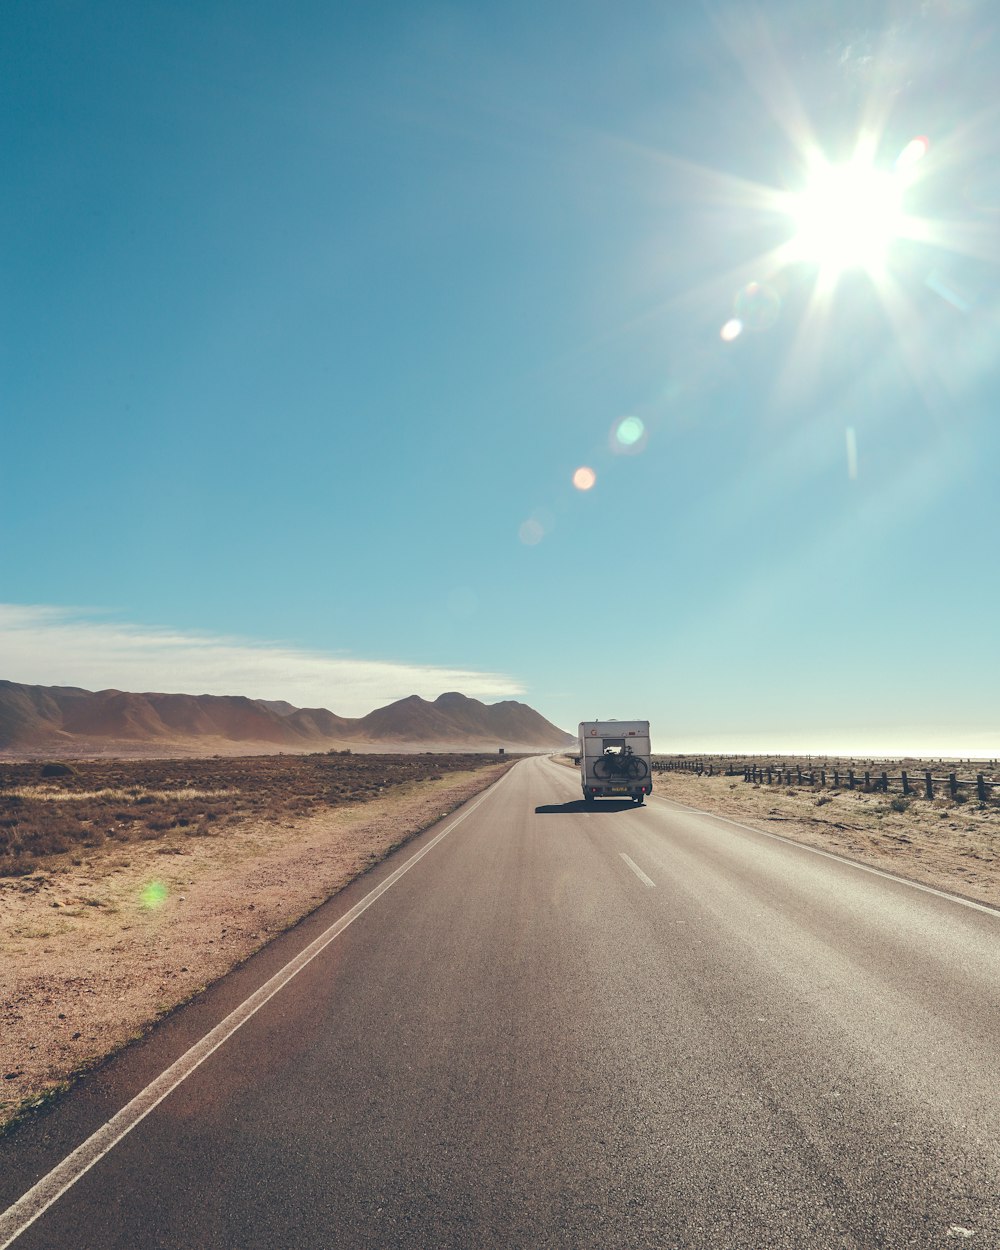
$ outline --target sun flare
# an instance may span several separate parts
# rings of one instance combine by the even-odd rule
[[[817,163],[802,191],[791,198],[789,210],[796,232],[791,244],[796,258],[815,265],[830,277],[835,277],[852,268],[876,273],[885,267],[891,245],[905,233],[906,221],[903,204],[905,184],[901,171],[882,171],[859,158],[842,164]]]

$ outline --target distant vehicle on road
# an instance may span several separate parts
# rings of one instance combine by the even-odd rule
[[[581,722],[579,726],[581,783],[585,801],[591,805],[598,796],[629,796],[637,804],[643,804],[645,795],[652,792],[649,721],[609,721]]]

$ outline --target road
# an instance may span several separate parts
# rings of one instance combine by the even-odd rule
[[[154,1035],[74,1091],[49,1115],[0,1143],[0,1209],[18,1198],[167,1065],[381,881],[393,883],[22,1232],[0,1215],[0,1247],[45,1248],[455,1247],[748,1248],[1000,1246],[1000,916],[654,797],[641,809],[612,802],[585,810],[574,772],[542,758],[520,763],[456,822],[430,832]],[[396,880],[387,875],[417,849],[427,852]]]

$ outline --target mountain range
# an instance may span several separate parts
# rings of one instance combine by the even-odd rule
[[[509,700],[490,705],[456,692],[444,693],[432,702],[413,695],[357,718],[342,717],[324,708],[298,708],[284,701],[231,696],[125,692],[113,689],[93,692],[73,687],[28,685],[0,680],[0,754],[20,755],[44,752],[163,754],[167,752],[237,754],[271,750],[309,751],[348,746],[362,750],[426,748],[431,745],[459,749],[526,751],[557,749],[575,740],[525,704]]]

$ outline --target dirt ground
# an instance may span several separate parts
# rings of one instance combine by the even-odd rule
[[[91,1068],[314,909],[402,843],[491,784],[508,765],[479,766],[426,780],[404,781],[366,800],[302,812],[242,813],[236,822],[219,822],[193,838],[185,827],[163,830],[156,839],[105,840],[41,858],[31,871],[0,878],[0,1132],[59,1093],[76,1074]]]
[[[737,777],[696,775],[678,772],[656,772],[653,781],[655,794],[832,852],[915,881],[1000,908],[1000,805],[972,801],[956,802],[947,797],[904,800],[900,795],[829,789],[818,791],[806,786],[755,785]]]

